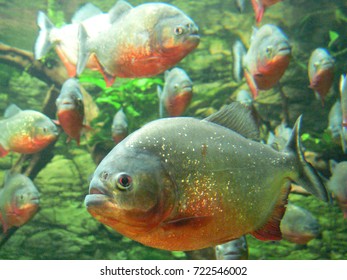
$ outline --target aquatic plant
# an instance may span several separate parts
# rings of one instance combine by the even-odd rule
[[[129,124],[129,132],[133,131],[149,121],[158,118],[158,99],[156,89],[157,85],[163,85],[162,79],[158,78],[124,79],[122,79],[111,87],[106,87],[104,80],[97,74],[89,72],[90,74],[81,76],[80,82],[91,84],[99,88],[100,92],[93,97],[97,105],[101,108],[99,116],[95,119],[93,121],[91,125],[93,128],[97,128],[97,132],[91,139],[89,144],[93,145],[97,142],[111,139],[111,125],[115,113],[122,108],[126,114]]]

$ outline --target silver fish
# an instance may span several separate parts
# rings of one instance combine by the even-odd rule
[[[192,98],[193,92],[193,84],[191,80],[185,71],[180,68],[176,67],[169,71],[170,70],[165,71],[165,84],[163,90],[159,85],[157,89],[159,100],[159,114],[161,118],[164,117],[164,112],[166,112],[168,116],[173,117],[180,116],[186,109],[190,102]]]
[[[261,240],[277,240],[281,238],[279,223],[285,210],[284,206],[289,190],[285,183],[291,180],[297,182],[319,198],[328,202],[328,194],[323,183],[313,167],[306,162],[301,150],[299,133],[301,117],[296,123],[284,152],[279,152],[263,144],[244,137],[257,138],[257,125],[251,121],[250,112],[237,101],[203,120],[186,117],[166,118],[152,121],[130,135],[121,142],[104,158],[95,171],[85,201],[87,209],[93,217],[124,235],[148,246],[169,250],[196,250],[221,244],[249,233]]]
[[[248,258],[248,248],[247,241],[245,236],[243,236],[239,238],[228,242],[224,244],[218,245],[215,248],[217,260],[247,260]]]
[[[239,83],[242,80],[243,76],[243,60],[247,52],[245,47],[241,41],[240,40],[236,40],[232,47],[233,61],[233,77],[235,81]]]

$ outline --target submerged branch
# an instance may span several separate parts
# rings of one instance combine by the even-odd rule
[[[64,81],[68,78],[66,70],[63,66],[59,60],[56,65],[52,67],[49,67],[40,61],[34,59],[34,56],[32,52],[27,51],[9,46],[0,42],[0,62],[14,67],[20,70],[24,70],[32,76],[37,78],[43,81],[49,85],[54,84],[60,88]]]

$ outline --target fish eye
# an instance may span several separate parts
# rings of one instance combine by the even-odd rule
[[[266,48],[266,52],[269,56],[272,52],[272,47],[270,46]]]
[[[184,31],[182,27],[177,27],[174,29],[174,33],[177,35],[179,35],[183,34],[183,30]]]
[[[43,127],[42,129],[44,133],[47,133],[48,130],[47,127]]]
[[[125,173],[119,173],[117,177],[116,184],[118,188],[119,189],[123,191],[125,190],[129,190],[130,187],[131,189],[132,183],[132,177]]]

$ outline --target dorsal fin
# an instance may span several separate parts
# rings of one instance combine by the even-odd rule
[[[17,114],[22,111],[17,105],[13,104],[12,104],[8,106],[5,111],[4,116],[5,118],[9,118]]]
[[[280,228],[280,224],[283,217],[286,209],[286,205],[288,201],[288,197],[290,189],[290,184],[286,183],[284,187],[282,188],[280,196],[275,206],[272,214],[267,223],[261,228],[249,234],[253,235],[256,238],[263,241],[272,240],[281,240],[282,238],[282,234]]]
[[[258,140],[259,138],[259,130],[256,124],[251,115],[251,111],[244,107],[240,102],[234,102],[226,106],[225,106],[217,112],[204,119],[206,121],[212,122],[228,128],[242,135],[247,138]]]
[[[110,22],[112,23],[119,19],[119,18],[127,12],[132,9],[132,6],[127,2],[123,0],[120,0],[109,10],[108,15],[109,13]]]
[[[72,23],[80,23],[85,20],[92,17],[97,15],[102,14],[102,11],[97,7],[91,3],[84,4],[81,8],[76,11],[71,20]]]

